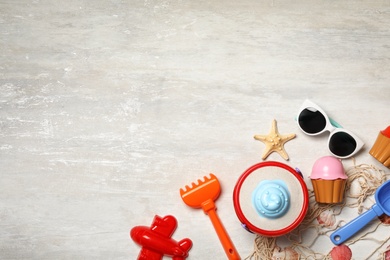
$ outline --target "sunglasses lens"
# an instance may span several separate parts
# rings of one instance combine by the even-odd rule
[[[306,108],[300,114],[298,118],[298,122],[302,130],[307,133],[312,134],[318,133],[322,131],[325,128],[326,124],[326,120],[323,114],[320,112],[314,109],[310,110]]]
[[[329,144],[329,148],[331,152],[335,155],[342,157],[348,156],[352,154],[355,150],[357,146],[357,142],[356,141],[352,136],[347,133],[343,132],[338,132],[334,134],[330,137]]]

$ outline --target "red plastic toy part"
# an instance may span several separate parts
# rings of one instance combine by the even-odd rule
[[[390,126],[387,127],[387,128],[381,131],[382,134],[389,138],[390,138]]]
[[[150,227],[144,226],[137,226],[131,229],[130,236],[136,243],[143,246],[137,259],[140,260],[161,260],[164,255],[171,256],[173,260],[185,260],[188,256],[188,252],[192,246],[192,242],[190,239],[186,238],[178,242],[172,239],[171,237],[177,227],[177,221],[175,217],[169,215],[162,218],[156,215],[151,226]]]

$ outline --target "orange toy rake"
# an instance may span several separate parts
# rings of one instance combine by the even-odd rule
[[[220,184],[218,180],[215,175],[211,174],[210,173],[210,177],[204,177],[204,180],[198,180],[198,184],[192,183],[192,187],[187,186],[186,184],[185,189],[180,189],[180,193],[181,197],[185,204],[191,207],[196,208],[202,208],[205,214],[208,215],[212,223],[222,245],[227,256],[229,260],[240,260],[240,257],[223,225],[218,216],[216,212],[216,207],[214,202],[219,196],[221,191]]]

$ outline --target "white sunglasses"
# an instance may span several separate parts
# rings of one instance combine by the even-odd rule
[[[357,153],[363,146],[364,144],[361,139],[351,132],[342,128],[335,121],[331,120],[321,108],[317,105],[309,100],[305,100],[298,113],[297,122],[299,127],[304,133],[308,135],[313,136],[321,134],[326,131],[330,131],[330,135],[328,141],[328,148],[331,153],[335,156],[342,159],[350,157]]]

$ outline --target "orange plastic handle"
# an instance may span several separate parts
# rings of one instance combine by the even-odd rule
[[[219,218],[215,210],[216,209],[213,200],[208,200],[201,204],[204,211],[209,217],[212,223],[221,243],[227,256],[229,260],[239,260],[241,259],[236,249],[227,232]]]

